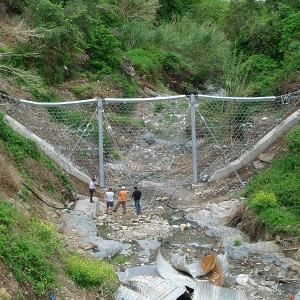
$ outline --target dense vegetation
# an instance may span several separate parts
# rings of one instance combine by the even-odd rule
[[[197,92],[210,83],[223,86],[229,95],[241,95],[239,96],[281,94],[293,89],[299,81],[300,43],[299,29],[300,25],[299,0],[273,0],[260,1],[250,0],[180,0],[174,1],[146,0],[4,0],[6,13],[14,17],[18,25],[13,28],[3,30],[1,34],[13,42],[8,45],[0,43],[0,53],[3,53],[0,63],[0,70],[3,75],[0,81],[0,89],[5,89],[6,83],[14,81],[31,93],[34,99],[52,99],[48,87],[81,76],[87,76],[91,82],[106,80],[118,85],[124,97],[136,96],[138,83],[137,78],[128,76],[121,65],[124,59],[130,59],[138,76],[158,85],[165,85],[177,92],[184,93]]]
[[[266,225],[270,233],[286,233],[300,235],[300,229],[300,158],[299,154],[300,150],[300,128],[296,128],[286,136],[288,149],[286,154],[275,159],[270,168],[264,171],[257,176],[253,178],[246,188],[246,194],[248,197],[248,206],[255,211],[257,217],[256,221],[258,226],[262,225]]]

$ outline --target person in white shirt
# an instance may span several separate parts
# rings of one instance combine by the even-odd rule
[[[108,213],[114,206],[114,191],[113,193],[112,188],[109,188],[107,192],[106,193],[107,210]]]
[[[94,178],[92,179],[91,180],[89,184],[90,200],[91,203],[94,203],[93,198],[92,200],[93,196],[93,195],[95,191],[96,187],[95,188],[95,183],[96,179]]]

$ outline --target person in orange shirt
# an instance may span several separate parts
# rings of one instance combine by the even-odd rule
[[[114,212],[116,212],[120,206],[121,204],[123,208],[123,214],[126,214],[126,209],[127,193],[128,193],[125,188],[125,186],[122,186],[121,190],[118,195],[118,202],[115,207]]]

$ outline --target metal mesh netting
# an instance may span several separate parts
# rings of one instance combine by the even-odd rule
[[[275,98],[271,101],[257,99],[253,100],[249,100],[241,98],[239,100],[219,99],[205,99],[205,96],[198,98],[195,105],[196,111],[197,158],[199,175],[198,180],[203,181],[207,180],[214,171],[225,166],[229,162],[234,160],[253,147],[256,142],[272,129],[278,125],[293,112],[298,109],[300,105],[299,97],[297,93]]]
[[[6,112],[9,115],[39,137],[51,145],[59,153],[63,155],[70,164],[74,165],[81,171],[89,176],[93,176],[99,174],[98,152],[98,126],[97,107],[95,104],[75,105],[64,105],[53,107],[46,107],[26,105],[15,101],[11,101],[5,104]]]
[[[174,185],[186,183],[191,183],[192,174],[191,161],[191,146],[189,140],[185,133],[186,124],[189,114],[189,98],[177,100],[134,103],[112,103],[104,100],[103,113],[103,139],[105,184],[111,186],[117,183],[131,185],[144,180],[160,184],[169,184]],[[12,117],[49,144],[82,172],[91,177],[99,174],[99,155],[98,138],[99,132],[96,99],[94,104],[83,104],[79,101],[70,105],[59,105],[52,107],[32,106],[32,104],[15,101],[5,102],[6,113]]]
[[[103,99],[103,111],[97,111],[97,99],[79,101],[65,104],[43,103],[52,107],[44,107],[18,101],[9,97],[2,98],[1,103],[5,112],[49,144],[72,164],[88,176],[94,176],[99,174],[99,122],[103,136],[104,163],[103,168],[106,185],[112,186],[118,183],[131,186],[142,181],[150,181],[154,184],[176,186],[191,183],[194,179],[192,157],[192,133],[190,105],[190,98],[184,96],[147,99]],[[277,97],[273,97],[271,101],[248,100],[244,98],[233,99],[198,95],[195,102],[196,153],[198,176],[197,181],[205,181],[216,170],[224,166],[254,146],[254,144],[273,128],[298,109],[300,105],[299,93]],[[99,112],[102,117],[102,123],[97,121]]]
[[[109,144],[106,150],[107,169],[106,180],[109,184],[113,179],[129,185],[143,181],[151,181],[155,183],[174,185],[187,183],[191,183],[192,174],[191,151],[191,144],[185,130],[189,116],[189,98],[179,100],[130,103],[120,103],[112,104],[108,102],[104,106],[104,126]]]

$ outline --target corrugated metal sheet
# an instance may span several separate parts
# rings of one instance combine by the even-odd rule
[[[212,270],[215,265],[217,254],[210,254],[195,262],[191,264],[187,264],[186,259],[186,254],[181,255],[179,254],[171,254],[171,262],[172,264],[177,270],[186,272],[194,277],[200,277],[206,274],[210,271]]]
[[[209,282],[218,286],[220,286],[223,284],[224,280],[228,275],[229,265],[228,260],[228,256],[226,252],[224,255],[217,255],[216,260],[216,262],[213,268],[207,275]]]
[[[210,284],[209,283],[200,281],[201,282],[197,282],[197,285],[192,298],[194,300],[248,300],[248,298],[244,291],[225,288]]]
[[[114,295],[114,299],[117,300],[150,300],[149,298],[143,295],[142,294],[128,288],[121,285],[117,291]]]
[[[130,284],[134,290],[149,298],[151,300],[175,300],[187,291],[184,285],[165,279],[159,277],[149,276],[137,276],[130,280]]]
[[[196,282],[191,278],[185,275],[184,275],[177,270],[170,264],[164,259],[159,251],[158,255],[157,256],[156,263],[157,269],[161,277],[179,283],[192,289],[196,289]]]

